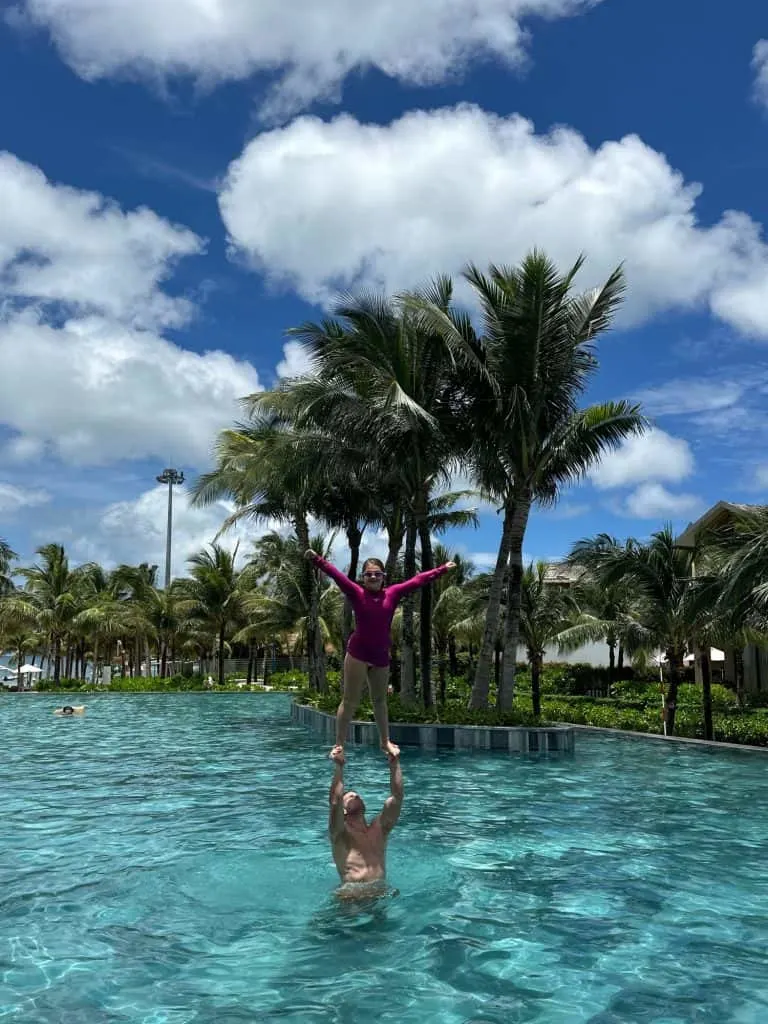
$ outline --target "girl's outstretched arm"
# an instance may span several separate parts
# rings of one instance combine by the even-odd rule
[[[342,592],[350,599],[358,598],[362,593],[363,588],[352,580],[333,565],[313,551],[308,550],[305,555],[313,564],[331,578],[337,585]]]
[[[387,588],[388,592],[393,594],[399,598],[411,592],[421,588],[429,584],[447,572],[454,567],[454,563],[450,562],[442,566],[418,574],[410,579],[400,583],[392,585]]]

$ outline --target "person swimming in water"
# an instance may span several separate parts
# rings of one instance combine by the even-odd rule
[[[365,818],[365,804],[361,796],[354,790],[345,791],[343,775],[344,763],[343,757],[338,752],[334,758],[334,772],[329,795],[329,836],[334,860],[342,885],[337,894],[342,898],[361,898],[384,892],[386,846],[390,833],[398,821],[402,808],[404,789],[399,755],[389,755],[391,795],[387,799],[381,812],[368,824]]]
[[[377,558],[367,559],[363,566],[363,586],[358,584],[312,550],[308,550],[305,555],[319,569],[332,579],[349,600],[355,614],[355,629],[348,641],[344,664],[342,698],[337,711],[336,743],[330,754],[331,759],[344,761],[344,746],[349,725],[359,705],[363,689],[367,681],[380,738],[381,748],[388,756],[399,756],[399,748],[390,740],[387,699],[389,676],[391,624],[399,602],[405,595],[429,584],[456,566],[453,562],[419,574],[400,584],[385,585],[384,564]]]
[[[82,714],[85,712],[85,705],[72,706],[70,705],[66,705],[61,708],[54,709],[54,714],[57,715],[67,717]]]

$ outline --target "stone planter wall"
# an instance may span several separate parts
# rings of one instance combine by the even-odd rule
[[[545,728],[429,725],[390,723],[391,740],[400,746],[420,747],[427,749],[501,750],[510,753],[573,753],[575,749],[575,730],[569,726],[556,726]],[[292,721],[310,728],[321,735],[331,744],[335,737],[336,718],[309,706],[297,704],[294,700],[291,706]],[[379,746],[378,730],[374,723],[352,722],[349,728],[347,740],[357,744]]]

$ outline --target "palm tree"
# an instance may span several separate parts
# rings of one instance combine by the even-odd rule
[[[77,611],[76,578],[69,567],[69,562],[62,545],[51,543],[37,549],[40,561],[32,567],[19,569],[18,574],[26,580],[25,588],[4,599],[4,614],[7,621],[38,628],[44,634],[53,657],[54,671],[53,682],[58,685],[61,674],[61,661],[62,645],[67,637]]]
[[[606,534],[576,543],[571,556],[588,566],[596,581],[607,588],[622,583],[629,586],[638,599],[635,639],[646,651],[661,650],[665,652],[669,674],[669,684],[665,701],[665,712],[668,731],[674,733],[678,685],[682,674],[685,652],[704,637],[710,627],[709,612],[714,602],[711,578],[695,578],[693,568],[699,553],[698,548],[684,549],[677,546],[671,528],[667,526],[654,534],[646,544],[630,538],[624,545]]]
[[[286,418],[273,413],[258,415],[260,396],[253,396],[245,402],[252,410],[250,422],[234,430],[226,430],[221,433],[216,446],[217,466],[213,471],[203,475],[193,489],[193,504],[206,505],[223,498],[231,498],[237,509],[225,522],[222,532],[242,519],[289,521],[305,550],[310,544],[309,518],[321,504],[322,483],[315,472],[318,450],[315,438],[308,438],[294,428]],[[307,624],[309,677],[312,688],[322,691],[326,689],[325,661],[319,623],[319,591],[311,565],[304,561],[305,589],[310,595]]]
[[[549,583],[547,579],[548,566],[544,561],[538,561],[527,566],[523,573],[521,584],[520,635],[525,645],[531,670],[531,678],[533,713],[538,718],[541,713],[540,679],[546,647],[558,640],[575,606],[573,596],[567,588]]]
[[[370,294],[345,298],[336,306],[333,319],[303,325],[289,333],[305,345],[313,362],[313,375],[289,383],[303,413],[327,432],[334,431],[347,440],[366,439],[362,460],[362,478],[381,481],[392,500],[387,502],[391,515],[383,519],[397,539],[397,549],[391,544],[389,561],[394,562],[400,543],[405,540],[404,570],[414,572],[418,540],[423,570],[433,568],[432,546],[429,522],[430,502],[441,485],[447,482],[451,465],[469,445],[466,418],[458,414],[456,378],[475,356],[460,338],[458,346],[432,329],[408,301]],[[423,693],[431,694],[431,640],[432,590],[425,586],[420,595],[420,662]],[[402,691],[407,695],[415,692],[413,657],[413,612],[410,598],[403,605]],[[445,311],[451,303],[451,283],[442,278],[421,298],[432,307]]]
[[[292,650],[298,646],[306,648],[308,629],[308,614],[311,596],[306,589],[304,549],[295,535],[285,537],[273,531],[255,543],[252,557],[243,570],[241,577],[246,592],[242,603],[247,622],[233,639],[240,643],[263,642],[277,637]],[[320,592],[318,625],[324,644],[331,643],[338,649],[342,642],[341,594],[323,578],[319,583]],[[334,537],[318,535],[310,538],[310,547],[325,557],[329,556]]]
[[[707,553],[717,559],[719,571],[725,581],[721,601],[724,606],[740,608],[745,617],[753,610],[763,614],[768,613],[768,506],[757,506],[749,509],[736,510],[729,522],[715,531],[702,535],[701,542]]]
[[[439,702],[443,704],[446,698],[446,688],[448,667],[452,668],[452,675],[456,670],[456,639],[462,623],[466,620],[469,611],[468,596],[465,585],[474,573],[474,566],[458,553],[452,553],[440,544],[435,547],[434,556],[439,565],[453,560],[456,567],[450,575],[440,578],[435,584],[435,602],[432,625],[434,645],[437,653],[438,667]]]
[[[236,552],[230,552],[214,542],[208,550],[200,551],[189,558],[190,576],[177,582],[180,599],[180,609],[189,619],[216,637],[218,664],[219,685],[224,686],[224,651],[227,640],[244,622],[244,594],[235,565]]]
[[[636,601],[630,585],[625,581],[606,587],[594,574],[595,559],[599,562],[604,545],[615,545],[618,552],[622,547],[615,539],[603,534],[596,538],[579,542],[573,547],[566,564],[577,572],[578,576],[570,587],[575,602],[573,619],[568,629],[564,631],[560,639],[560,651],[573,651],[589,642],[606,642],[609,651],[608,682],[609,687],[615,682],[618,650],[618,666],[621,671],[625,652],[631,654],[639,648],[641,631],[636,616]]]
[[[638,407],[625,402],[609,402],[579,410],[579,401],[598,366],[593,342],[609,328],[623,297],[624,277],[619,267],[600,288],[578,296],[572,290],[581,259],[563,276],[545,255],[533,251],[518,268],[491,266],[487,276],[471,265],[464,275],[474,291],[481,310],[482,333],[478,335],[466,314],[428,304],[421,305],[431,327],[456,349],[462,346],[480,354],[481,371],[463,375],[465,409],[473,430],[472,460],[477,481],[499,504],[505,519],[487,608],[484,635],[472,690],[471,707],[487,708],[491,667],[505,580],[507,589],[503,668],[499,706],[508,709],[512,699],[520,618],[523,542],[532,505],[554,505],[562,488],[584,476],[606,451],[616,449],[627,436],[646,429]]]
[[[1,598],[12,592],[14,588],[11,569],[12,562],[17,558],[16,554],[4,540],[0,539],[0,598]]]

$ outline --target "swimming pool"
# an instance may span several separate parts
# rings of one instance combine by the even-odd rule
[[[406,798],[402,821],[391,840],[388,870],[400,896],[363,909],[336,905],[331,895],[337,881],[324,837],[330,767],[323,747],[303,728],[290,725],[285,695],[90,696],[85,719],[56,720],[48,695],[9,696],[0,700],[3,763],[0,841],[0,1019],[43,1024],[279,1022],[285,1024],[396,1022],[400,1024],[509,1024],[764,1023],[768,1018],[768,758],[580,734],[575,758],[540,760],[485,754],[403,752]],[[375,751],[351,750],[348,778],[374,808],[385,799],[388,772]]]

